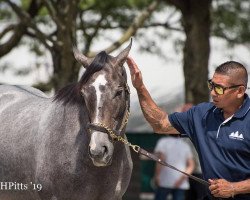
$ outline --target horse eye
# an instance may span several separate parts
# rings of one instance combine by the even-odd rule
[[[121,89],[119,89],[116,93],[114,97],[114,98],[121,95],[123,90]]]

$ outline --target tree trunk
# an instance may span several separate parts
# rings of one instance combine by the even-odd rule
[[[208,78],[208,64],[210,49],[209,37],[210,35],[210,12],[211,0],[191,0],[182,10],[182,15],[183,25],[186,35],[186,39],[184,49],[184,66],[185,88],[185,101],[190,103],[197,104],[209,100],[209,94],[206,82]]]
[[[70,83],[75,82],[77,81],[79,72],[79,65],[80,64],[76,63],[75,59],[72,54],[72,49],[71,44],[68,49],[69,50],[63,50],[59,52],[52,52],[53,60],[54,71],[53,74],[52,83],[53,87],[55,90],[56,91],[60,89]],[[66,46],[65,44],[64,47]]]
[[[54,69],[53,74],[52,82],[53,86],[56,91],[63,87],[72,82],[76,82],[78,78],[79,68],[80,70],[80,65],[76,61],[73,55],[72,48],[74,43],[76,45],[76,17],[77,10],[78,0],[72,0],[70,3],[66,0],[58,4],[57,13],[58,26],[57,27],[57,36],[56,34],[57,40],[56,44],[51,51]]]

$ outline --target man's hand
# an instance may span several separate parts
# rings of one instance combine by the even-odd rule
[[[210,186],[209,187],[210,190],[212,195],[215,197],[219,197],[224,198],[234,197],[234,192],[235,194],[234,188],[231,182],[229,182],[224,179],[209,179]]]
[[[142,75],[140,70],[139,69],[137,65],[131,57],[127,57],[127,61],[126,61],[130,71],[131,76],[131,80],[133,85],[136,89],[140,89],[143,85]]]
[[[154,182],[156,187],[159,187],[160,186],[159,182],[160,184],[160,180],[159,176],[155,176],[154,178]]]
[[[187,178],[183,176],[182,176],[175,182],[174,187],[176,189],[180,188],[180,187],[185,179]]]

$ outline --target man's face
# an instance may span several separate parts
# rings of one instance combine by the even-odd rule
[[[231,77],[229,76],[216,73],[215,73],[211,81],[213,85],[220,86],[223,88],[228,88],[229,89],[225,89],[223,94],[220,94],[216,93],[215,89],[211,90],[210,94],[211,94],[212,99],[215,106],[222,109],[234,105],[237,99],[238,89],[238,87],[230,88],[227,87],[232,87],[232,86],[236,85],[233,81]]]

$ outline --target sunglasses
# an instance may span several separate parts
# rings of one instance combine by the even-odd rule
[[[224,87],[220,85],[218,85],[212,82],[211,78],[210,80],[207,81],[208,87],[210,91],[214,90],[216,94],[220,95],[224,94],[225,90],[236,88],[241,86],[245,86],[243,85],[235,85],[228,87]]]

